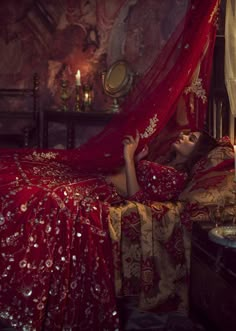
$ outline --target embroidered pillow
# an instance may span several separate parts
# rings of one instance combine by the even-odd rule
[[[193,177],[195,176],[199,176],[200,173],[204,172],[209,169],[216,166],[222,162],[223,161],[234,158],[234,152],[233,145],[232,145],[228,136],[225,136],[219,140],[219,142],[218,146],[208,153],[208,155],[197,162],[193,168],[191,172],[191,176]]]

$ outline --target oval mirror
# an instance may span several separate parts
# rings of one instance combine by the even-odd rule
[[[118,111],[118,107],[119,109],[117,98],[121,97],[127,94],[129,91],[132,85],[133,81],[133,74],[131,71],[127,62],[123,60],[119,60],[112,64],[110,68],[109,68],[107,72],[103,73],[103,88],[105,93],[110,96],[114,99],[113,102],[112,110],[114,111]]]

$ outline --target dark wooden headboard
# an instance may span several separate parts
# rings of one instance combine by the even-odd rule
[[[0,98],[1,102],[0,115],[0,146],[3,147],[33,147],[31,146],[40,147],[40,106],[39,89],[40,83],[38,74],[34,74],[33,79],[32,86],[28,88],[4,88],[0,89]],[[15,102],[19,101],[19,106],[17,103],[16,109],[8,108],[8,103],[4,101],[14,100]],[[13,123],[20,124],[13,126],[13,129],[10,128]],[[19,127],[19,130],[16,128]]]

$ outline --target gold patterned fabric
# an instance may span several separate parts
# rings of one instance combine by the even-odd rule
[[[176,201],[148,202],[144,204],[136,202],[127,202],[122,205],[110,207],[110,216],[109,229],[112,240],[115,275],[116,295],[121,296],[138,296],[140,309],[160,311],[164,308],[183,311],[188,311],[188,284],[190,273],[191,231],[193,221],[214,221],[215,214],[211,211],[216,211],[223,200],[223,209],[221,209],[220,222],[234,220],[236,213],[236,199],[234,191],[234,158],[233,149],[228,137],[224,137],[217,148],[210,152],[208,156],[197,163],[192,171],[191,179]]]
[[[156,202],[148,206],[135,202],[127,202],[124,206],[110,207],[110,231],[113,243],[113,254],[114,260],[116,292],[118,296],[139,296],[139,304],[141,309],[153,309],[171,300],[176,300],[176,308],[183,310],[187,309],[187,284],[189,264],[187,262],[189,259],[189,238],[187,233],[181,225],[180,218],[181,204],[169,202],[160,203]]]

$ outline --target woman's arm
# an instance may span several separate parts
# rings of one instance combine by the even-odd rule
[[[137,179],[135,164],[135,152],[138,146],[139,142],[139,134],[140,133],[136,132],[136,137],[130,136],[125,136],[124,141],[123,139],[124,149],[125,170],[126,178],[126,183],[128,197],[133,195],[140,190],[140,186]]]
[[[124,147],[124,152],[125,166],[120,169],[119,171],[114,174],[110,175],[106,177],[107,183],[112,182],[116,189],[119,194],[124,197],[132,196],[140,190],[139,184],[137,180],[135,164],[142,159],[147,155],[149,150],[146,144],[143,149],[136,156],[135,154],[139,141],[139,136],[138,131],[135,138],[131,136],[125,136],[123,141]]]

